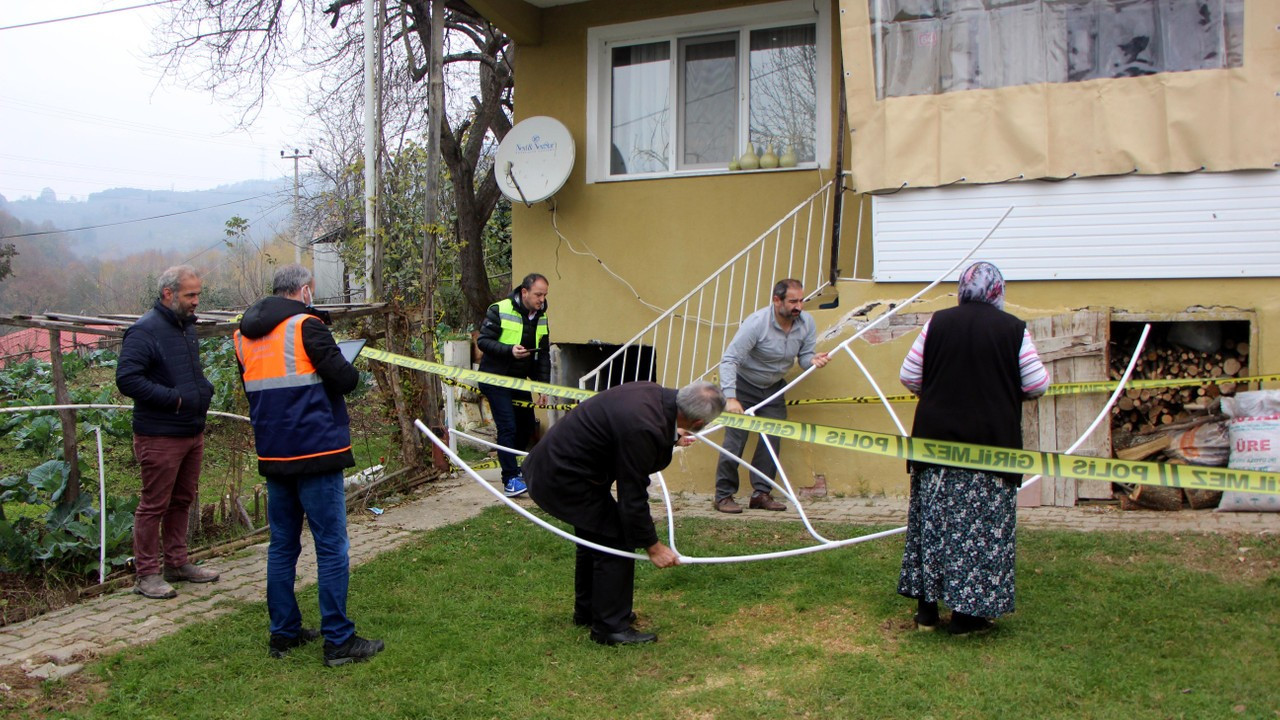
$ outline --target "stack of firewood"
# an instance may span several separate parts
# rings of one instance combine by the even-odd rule
[[[1112,409],[1112,431],[1123,434],[1149,434],[1165,426],[1186,423],[1209,412],[1218,397],[1234,395],[1237,390],[1237,382],[1221,382],[1190,386],[1159,388],[1127,389]],[[1132,379],[1164,379],[1237,377],[1247,374],[1249,346],[1247,342],[1226,339],[1219,351],[1203,352],[1182,347],[1169,342],[1149,341],[1135,367]],[[1110,373],[1113,380],[1121,377],[1130,360],[1129,354],[1112,354]],[[1133,347],[1135,338],[1117,341],[1114,348]]]

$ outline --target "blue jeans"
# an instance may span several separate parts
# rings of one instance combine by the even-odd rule
[[[532,437],[535,425],[534,409],[528,406],[518,407],[513,404],[515,400],[531,401],[531,394],[527,391],[515,390],[481,383],[479,387],[489,403],[496,428],[496,444],[522,451],[526,450]],[[498,456],[503,482],[519,475],[520,473],[515,454],[498,450]]]
[[[321,631],[327,642],[343,644],[354,634],[355,627],[346,614],[349,568],[345,499],[342,472],[325,474],[277,478],[268,476],[268,515],[271,531],[267,560],[267,599],[271,634],[296,637],[303,624],[294,591],[297,561],[301,550],[301,533],[304,513],[312,534],[317,557],[318,601],[321,617]]]

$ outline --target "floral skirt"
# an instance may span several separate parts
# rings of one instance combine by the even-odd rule
[[[999,476],[979,471],[935,466],[921,466],[912,471],[907,534],[897,592],[907,597],[942,602],[953,611],[989,618],[993,618],[1014,611],[1015,577],[1015,539],[1017,490]]]

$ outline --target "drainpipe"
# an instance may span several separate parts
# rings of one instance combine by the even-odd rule
[[[830,282],[834,287],[840,274],[838,265],[844,200],[844,167],[843,158],[847,119],[847,103],[845,89],[845,74],[842,56],[839,71],[839,106],[835,158],[835,186],[833,194],[832,228],[830,262]]]

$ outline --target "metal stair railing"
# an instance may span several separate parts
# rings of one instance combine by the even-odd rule
[[[804,285],[808,297],[814,297],[829,284],[824,258],[828,248],[829,217],[837,185],[834,179],[812,194],[604,360],[599,366],[582,376],[579,387],[598,391],[627,381],[651,380],[673,388],[704,378],[716,368],[743,317],[770,303],[773,285],[782,278],[795,278]]]

